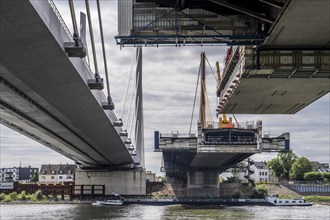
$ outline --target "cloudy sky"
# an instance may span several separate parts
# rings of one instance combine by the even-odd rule
[[[200,59],[200,52],[205,51],[214,70],[216,61],[222,63],[227,47],[223,46],[209,47],[198,47],[179,47],[143,48],[143,84],[146,168],[160,174],[161,153],[153,153],[153,133],[156,129],[164,133],[173,131],[188,132],[190,123],[195,89]],[[298,156],[305,156],[312,160],[317,160],[321,162],[329,162],[330,154],[329,144],[330,122],[330,98],[328,94],[310,105],[295,115],[236,115],[239,121],[263,120],[263,130],[268,131],[272,134],[291,133],[291,146]],[[112,97],[116,106],[115,112],[119,115],[122,106],[134,48],[121,48],[115,44],[114,36],[117,35],[117,4],[115,0],[101,1],[104,31],[105,36]],[[1,155],[0,167],[18,166],[21,162],[22,166],[31,165],[37,167],[46,163],[67,163],[72,161],[28,138],[1,125],[0,145]],[[103,69],[101,49],[95,2],[90,0],[93,21],[93,25],[96,43],[100,73],[104,73]],[[207,73],[207,86],[211,108],[215,112],[216,103],[215,88],[215,79],[208,68]],[[68,26],[72,30],[68,1],[55,0],[56,4]],[[253,156],[255,160],[269,160],[277,154],[263,154]],[[76,11],[85,11],[84,1],[75,1]],[[196,116],[193,122],[193,130],[196,130]],[[215,120],[215,113],[212,119]]]

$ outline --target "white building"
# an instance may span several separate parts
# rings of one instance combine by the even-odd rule
[[[319,172],[323,173],[326,172],[330,172],[329,163],[321,163],[317,161],[311,161],[311,162],[313,166],[313,168],[315,172]]]
[[[53,165],[50,164],[46,165],[42,165],[40,170],[39,179],[39,183],[50,184],[55,184],[67,182],[72,182],[74,181],[74,177],[76,166],[77,165],[71,164],[59,164]]]
[[[233,173],[230,169],[223,172],[219,175],[220,180],[226,181],[230,178],[234,177]],[[235,175],[238,180],[241,181],[245,179],[246,171],[245,171],[246,169],[241,168],[237,170],[236,175]]]
[[[1,182],[13,182],[18,181],[18,168],[14,167],[10,168],[1,168],[0,170],[0,174]]]
[[[254,173],[250,175],[250,178],[256,182],[269,182],[270,180],[270,170],[267,166],[267,163],[265,162],[254,162],[250,167],[250,171],[251,169]]]
[[[146,181],[153,182],[157,181],[156,180],[156,174],[151,172],[152,171],[147,171],[146,174]]]

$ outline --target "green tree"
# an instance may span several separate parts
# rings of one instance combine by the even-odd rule
[[[298,159],[292,164],[292,168],[290,174],[291,177],[298,180],[304,180],[304,174],[308,172],[312,172],[313,170],[313,166],[311,162],[305,157],[302,157]]]
[[[310,181],[316,181],[323,180],[323,174],[319,172],[306,172],[304,175],[304,179]]]
[[[31,179],[29,180],[32,182],[38,182],[39,175],[38,172],[35,172]]]
[[[287,181],[290,177],[290,172],[292,164],[296,161],[297,157],[295,153],[294,154],[292,150],[285,152],[281,152],[277,155],[278,156],[270,161],[269,160],[268,166],[274,173],[279,179],[287,179]]]
[[[231,169],[231,173],[235,180],[236,178],[238,181],[238,173],[246,168],[246,166],[241,162],[237,164],[232,168]]]
[[[325,172],[324,174],[323,172],[323,177],[324,181],[330,182],[330,172]]]
[[[277,157],[273,159],[268,162],[267,166],[272,170],[276,177],[280,179],[282,177],[283,173],[283,169],[280,162],[279,157],[278,159]]]

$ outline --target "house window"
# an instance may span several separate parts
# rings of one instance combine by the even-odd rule
[[[32,178],[32,175],[30,173],[29,177]]]
[[[285,201],[285,203],[289,203],[289,201]]]
[[[292,203],[296,203],[296,201],[292,201]]]
[[[30,169],[30,174],[32,171],[32,169]]]
[[[267,175],[267,172],[265,172],[265,175]]]
[[[282,203],[282,201],[279,201],[279,203]]]
[[[262,175],[262,172],[260,172],[259,175]]]
[[[44,180],[45,180],[45,176],[41,176],[41,179]]]
[[[55,171],[52,171],[52,174],[55,174]]]
[[[54,176],[51,176],[51,179],[54,179]]]
[[[68,170],[68,174],[71,174],[72,173],[71,170]]]
[[[60,176],[59,175],[59,179],[62,179],[64,177]]]
[[[61,170],[58,172],[61,174],[64,172]]]

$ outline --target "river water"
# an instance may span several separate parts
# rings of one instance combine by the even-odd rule
[[[184,206],[180,205],[158,206],[135,205],[131,205],[116,207],[99,207],[90,205],[64,204],[37,204],[3,205],[0,205],[0,219],[3,220],[32,220],[47,219],[45,220],[60,219],[67,220],[72,219],[77,220],[92,219],[90,220],[113,219],[127,219],[131,220],[146,219],[154,220],[161,219],[187,219],[191,220],[208,219],[228,219],[257,220],[270,219],[291,220],[301,219],[326,220],[330,219],[330,206],[320,205],[315,205],[308,207],[282,207],[260,206],[243,206],[239,207],[227,206]]]

